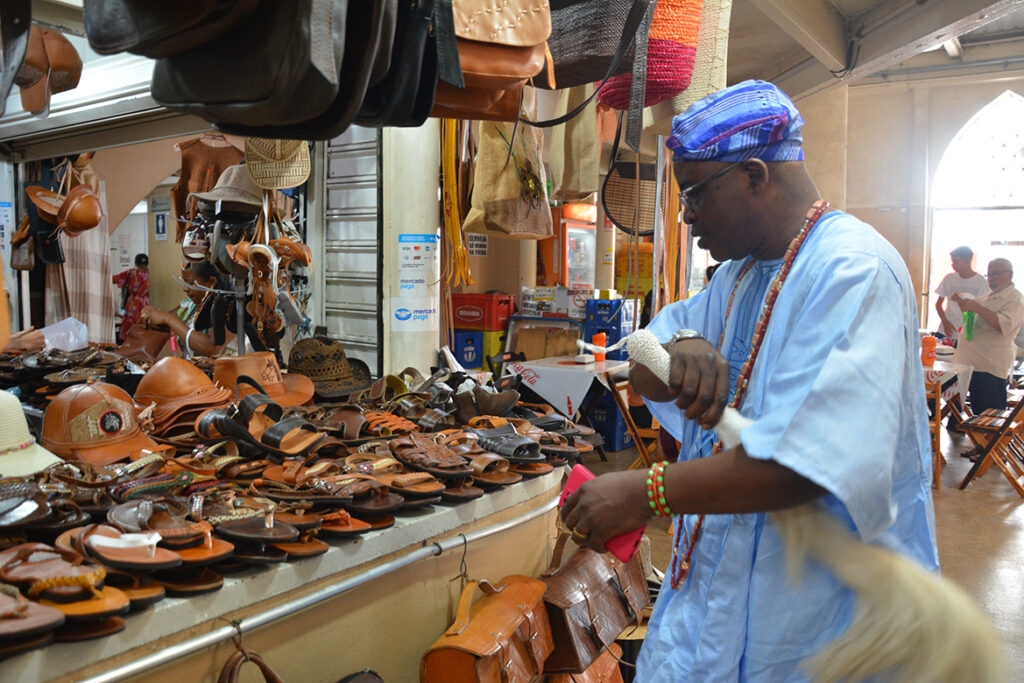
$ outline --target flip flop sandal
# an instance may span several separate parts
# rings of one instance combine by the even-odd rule
[[[416,504],[420,504],[417,500],[425,498],[435,498],[444,490],[445,485],[428,472],[404,472],[400,473],[385,473],[376,475],[378,479],[389,487],[392,491],[405,498],[405,507]]]
[[[394,439],[388,444],[394,456],[407,467],[427,472],[440,479],[461,478],[472,476],[472,469],[464,458],[453,452],[447,447],[437,442],[431,436],[415,433]]]
[[[76,552],[89,555],[105,565],[122,570],[145,572],[176,567],[182,564],[181,556],[176,552],[156,546],[161,539],[159,532],[137,533],[128,533],[109,525],[92,524],[72,533],[72,539]]]
[[[87,524],[92,520],[90,514],[84,511],[71,498],[60,498],[49,502],[51,514],[46,519],[31,524],[27,532],[34,538],[48,542],[67,530]]]
[[[321,515],[310,511],[313,503],[277,503],[277,507],[274,513],[276,521],[292,525],[301,532],[311,531],[319,528],[323,521]],[[264,502],[260,500],[259,502],[264,505],[272,503],[269,499]]]
[[[234,553],[234,544],[219,538],[211,537],[208,542],[198,546],[176,550],[182,561],[182,567],[193,567],[206,565],[226,559]]]
[[[131,610],[136,610],[157,603],[166,597],[164,586],[149,576],[144,576],[134,573],[108,568],[106,580],[107,584],[123,592],[129,598]]]
[[[546,455],[554,455],[558,457],[577,457],[579,453],[578,449],[571,445],[569,439],[565,436],[556,432],[546,431],[526,420],[515,418],[509,418],[509,423],[511,423],[518,433],[539,443],[541,452]]]
[[[35,523],[46,520],[50,513],[50,506],[47,500],[47,496],[33,483],[24,486],[14,485],[3,499],[3,504],[8,509],[0,515],[0,529],[11,532],[25,529]]]
[[[54,641],[54,631],[46,631],[46,632],[34,635],[0,640],[0,660],[4,659],[10,656],[46,646]]]
[[[316,505],[337,506],[351,501],[351,495],[344,486],[332,481],[328,478],[312,478],[305,481],[303,487],[291,487],[285,484],[261,479],[257,479],[252,482],[247,490],[250,494],[279,502],[309,502]]]
[[[346,537],[361,534],[372,530],[373,526],[368,522],[352,517],[346,510],[340,510],[322,515],[323,523],[319,530],[319,535],[327,537]]]
[[[356,473],[337,475],[335,482],[343,485],[345,490],[351,494],[351,500],[341,506],[350,512],[358,515],[373,516],[385,514],[396,511],[404,505],[405,500],[401,495],[391,492],[388,486],[373,476]]]
[[[123,531],[133,533],[158,532],[161,537],[161,545],[174,549],[193,547],[208,541],[211,530],[210,524],[205,522],[190,522],[186,519],[189,512],[188,506],[183,500],[169,497],[132,500],[112,507],[107,514],[107,522]]]
[[[213,409],[204,413],[196,420],[195,429],[200,436],[208,439],[218,435],[240,439],[251,446],[283,456],[301,455],[326,436],[311,424],[298,416],[283,418],[283,408],[264,394],[259,392],[248,395],[233,407]],[[237,381],[259,387],[256,382],[246,376],[240,376]]]
[[[554,466],[544,462],[535,463],[518,463],[510,465],[510,471],[516,473],[521,474],[523,477],[528,478],[539,476],[550,473],[554,470]]]
[[[171,494],[182,490],[191,485],[195,477],[191,472],[181,471],[176,474],[162,474],[138,480],[121,483],[111,488],[110,493],[115,501],[122,502],[144,497]]]
[[[236,546],[234,558],[248,564],[262,565],[282,563],[288,561],[288,553],[271,544],[251,543],[244,543]]]
[[[251,517],[224,522],[216,526],[216,533],[225,537],[236,545],[235,553],[238,554],[238,544],[252,544],[289,542],[299,538],[299,530],[289,524],[275,522],[272,510],[266,514],[256,517]]]
[[[593,428],[575,423],[560,415],[554,412],[554,409],[549,407],[551,412],[532,416],[523,416],[530,422],[536,426],[546,431],[550,431],[559,433],[566,437],[581,436],[593,436],[596,432]],[[520,402],[520,406],[525,405]]]
[[[29,598],[64,603],[86,600],[99,594],[106,574],[104,568],[75,552],[56,549],[41,543],[25,543],[0,552],[0,578],[5,582],[15,584],[24,590]]]
[[[524,463],[543,462],[544,456],[540,451],[540,444],[519,434],[511,424],[506,422],[505,425],[489,429],[474,429],[479,437],[479,443],[486,450],[501,455],[513,463]]]
[[[366,520],[370,525],[370,530],[375,531],[382,530],[394,526],[395,522],[395,517],[390,515],[382,515],[384,516],[373,517]]]
[[[17,640],[50,633],[65,622],[64,614],[58,609],[47,607],[31,602],[21,594],[17,587],[9,584],[0,584],[0,647],[10,644],[15,644]]]
[[[472,457],[470,463],[474,472],[473,478],[475,483],[484,488],[491,488],[510,485],[522,481],[522,475],[508,470],[510,465],[507,459],[494,454],[483,452]]]
[[[187,568],[156,573],[154,578],[161,583],[169,596],[176,597],[189,597],[218,590],[223,587],[223,576],[209,567]]]
[[[53,641],[58,642],[78,642],[96,639],[116,634],[126,629],[126,623],[124,619],[118,616],[111,616],[105,618],[66,624],[54,632]]]
[[[323,555],[330,549],[330,545],[318,539],[311,535],[309,535],[295,542],[270,544],[271,546],[286,553],[289,559],[303,559]]]
[[[448,481],[445,491],[441,494],[444,501],[458,503],[479,498],[484,495],[484,490],[478,487],[472,485],[473,481],[472,477],[464,479],[453,479]]]

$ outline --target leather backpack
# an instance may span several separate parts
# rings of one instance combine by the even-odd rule
[[[444,634],[424,655],[421,661],[420,683],[524,683],[537,679],[544,670],[544,662],[552,650],[551,633],[542,601],[544,586],[542,581],[519,575],[509,575],[494,586],[486,581],[469,581],[461,594],[455,621]],[[473,598],[478,587],[485,596],[474,603]]]
[[[549,570],[542,575],[546,585],[544,599],[555,644],[554,650],[547,662],[545,670],[550,673],[581,673],[590,667],[630,624],[640,625],[643,610],[651,600],[639,557],[635,555],[628,563],[624,564],[605,554],[600,554],[588,548],[580,547],[563,563],[563,552],[569,536],[563,533],[557,541]]]

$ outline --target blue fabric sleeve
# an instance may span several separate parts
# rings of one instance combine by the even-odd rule
[[[910,335],[903,309],[908,304],[898,279],[887,263],[876,254],[847,252],[831,257],[796,295],[798,311],[781,330],[769,330],[763,350],[772,369],[767,379],[755,369],[747,396],[761,396],[761,407],[743,406],[743,411],[757,421],[741,433],[741,442],[750,458],[772,459],[820,485],[838,499],[865,541],[876,537],[892,524],[896,513],[892,497],[896,454],[899,447],[902,393],[922,378],[906,376],[917,365],[907,361]]]

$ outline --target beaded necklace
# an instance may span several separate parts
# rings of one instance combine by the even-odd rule
[[[790,243],[784,255],[780,270],[768,287],[761,316],[757,323],[752,337],[750,351],[738,375],[734,395],[728,406],[738,409],[743,398],[776,300],[789,273],[796,256],[810,231],[829,207],[829,202],[817,199],[805,215],[803,227]],[[679,519],[682,534],[677,530],[671,564],[671,586],[675,591],[688,574],[695,546],[699,539],[705,516],[701,513],[695,523],[692,536],[688,532],[683,521]],[[741,282],[754,263],[752,258],[740,273],[729,297],[722,331],[718,343],[718,350],[721,351],[734,299]],[[723,450],[720,440],[713,448],[712,454],[719,453]],[[685,539],[686,553],[682,553],[681,543]]]

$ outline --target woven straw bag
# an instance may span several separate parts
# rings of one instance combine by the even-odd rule
[[[619,155],[619,145],[622,129],[622,115],[620,115],[612,150],[610,166],[601,188],[600,200],[606,216],[616,227],[627,233],[642,236],[649,236],[653,234],[655,217],[657,211],[656,194],[656,164],[642,161],[638,164],[634,161],[621,159]],[[666,212],[667,194],[663,192],[660,210]]]

